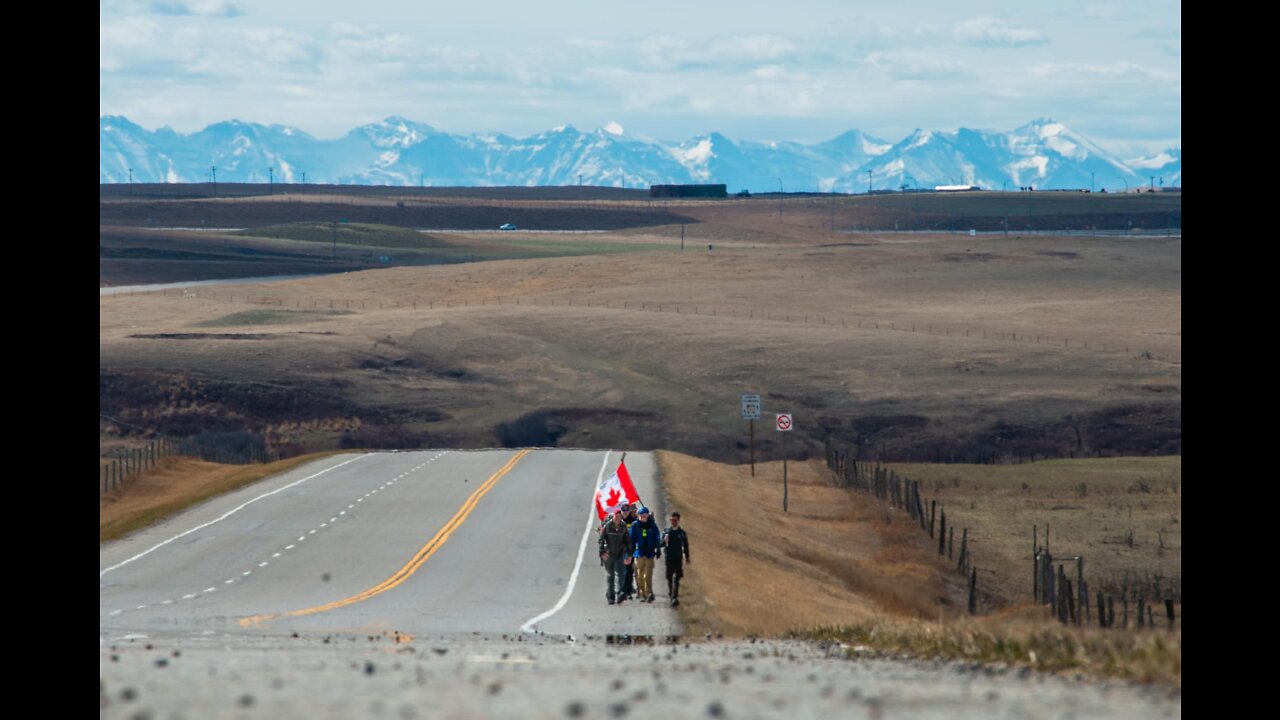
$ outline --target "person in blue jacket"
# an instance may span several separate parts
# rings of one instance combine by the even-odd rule
[[[630,537],[633,549],[635,570],[637,579],[637,593],[639,600],[652,603],[655,599],[652,587],[652,580],[655,558],[660,556],[662,539],[658,525],[652,518],[650,510],[642,505],[637,511],[637,521],[630,526]]]

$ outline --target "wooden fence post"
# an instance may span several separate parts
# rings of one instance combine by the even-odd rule
[[[1106,616],[1107,620],[1106,625],[1109,628],[1113,628],[1115,623],[1114,602],[1114,597],[1108,594],[1107,599],[1107,611]]]
[[[1106,619],[1106,613],[1104,603],[1104,597],[1102,592],[1098,591],[1096,596],[1097,604],[1098,623],[1101,628],[1107,628]]]
[[[1147,606],[1147,623],[1149,628],[1154,629],[1154,618],[1153,613],[1154,603]]]
[[[947,554],[948,560],[953,559],[954,531],[954,526],[952,526],[949,531],[948,541],[947,548]]]
[[[1038,603],[1042,601],[1040,582],[1043,572],[1042,573],[1040,552],[1037,550],[1033,555],[1033,600]]]
[[[1084,559],[1082,555],[1077,557],[1077,587],[1079,595],[1079,604],[1083,615],[1088,615],[1088,602],[1087,587],[1085,583],[1083,571]]]
[[[976,615],[976,568],[971,571],[969,586],[968,611],[970,615]]]
[[[1080,625],[1077,610],[1075,596],[1071,581],[1064,579],[1065,587],[1065,594],[1068,613],[1068,617],[1070,624]]]
[[[1069,591],[1068,584],[1066,579],[1064,566],[1060,564],[1057,569],[1058,571],[1056,580],[1058,592],[1058,618],[1061,623],[1066,624],[1068,619],[1067,614],[1067,598],[1069,598]]]
[[[925,529],[924,508],[922,499],[919,493],[919,481],[914,483],[915,493],[915,500],[918,516],[920,521],[921,529]]]
[[[1082,578],[1079,582],[1079,603],[1081,618],[1077,624],[1086,625],[1091,621],[1091,610],[1089,600],[1088,587],[1086,582]]]
[[[1122,595],[1122,628],[1126,630],[1129,626],[1128,596],[1127,593]]]
[[[938,554],[940,555],[944,554],[945,548],[945,539],[946,525],[945,508],[941,514],[941,519],[940,528],[938,536]]]
[[[1165,599],[1165,606],[1168,622],[1168,629],[1173,631],[1175,617],[1173,601],[1172,599]]]
[[[1145,625],[1146,616],[1145,607],[1145,598],[1140,594],[1138,598],[1137,615],[1137,627],[1141,630]]]
[[[966,569],[967,559],[968,558],[967,547],[967,528],[962,529],[962,543],[958,563],[959,568],[963,573]]]
[[[930,503],[930,510],[928,530],[930,538],[936,537],[934,533],[937,508],[937,501],[933,499]],[[944,512],[944,525],[945,523],[945,510]]]
[[[1033,597],[1037,602],[1040,599],[1038,595],[1039,583],[1039,573],[1038,558],[1039,554],[1038,541],[1038,525],[1033,525]]]

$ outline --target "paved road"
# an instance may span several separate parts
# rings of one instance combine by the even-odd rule
[[[872,718],[1180,718],[1180,693],[1113,684],[1078,682],[1012,670],[895,660],[849,660],[834,649],[790,642],[669,644],[681,630],[675,614],[663,604],[607,606],[592,537],[594,484],[617,465],[618,453],[554,450],[384,452],[330,457],[212,501],[158,526],[100,548],[100,715],[107,718],[491,718],[699,717]],[[650,455],[632,452],[626,461],[643,499],[664,514]]]
[[[147,531],[101,548],[100,555],[100,626],[103,642],[133,634],[182,631],[255,632],[332,631],[428,633],[518,632],[673,635],[681,632],[675,613],[660,603],[611,607],[604,602],[602,572],[592,544],[579,558],[580,547],[594,542],[592,499],[596,481],[616,467],[619,453],[532,450],[377,453],[329,458],[219,499]],[[626,461],[642,497],[661,511],[651,455],[631,453]],[[531,625],[527,624],[561,604],[560,609]],[[571,578],[576,587],[565,597]]]

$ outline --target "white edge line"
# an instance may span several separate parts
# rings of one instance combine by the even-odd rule
[[[187,530],[117,564],[100,571],[100,579],[110,572],[139,559],[170,543],[223,520],[249,505],[267,497],[277,494],[330,471],[369,456],[365,455],[360,455],[284,486],[256,497],[225,513],[221,516],[211,521]]]
[[[554,615],[566,605],[575,588],[577,579],[582,566],[585,551],[593,526],[597,519],[595,502],[593,500],[590,510],[573,570],[565,590],[558,602],[549,610],[529,620],[520,627],[521,632],[534,633],[536,624]],[[598,477],[592,489],[594,494],[595,490],[603,479],[603,473],[607,467],[611,451],[606,451]]]

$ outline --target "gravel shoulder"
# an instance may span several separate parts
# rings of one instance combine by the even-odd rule
[[[633,716],[820,719],[835,718],[1180,718],[1181,692],[1119,683],[1086,682],[1001,667],[892,659],[847,659],[842,647],[787,641],[668,642],[599,637],[442,635],[418,637],[334,633],[291,636],[229,634],[105,639],[100,649],[101,717],[442,718],[589,718]]]

